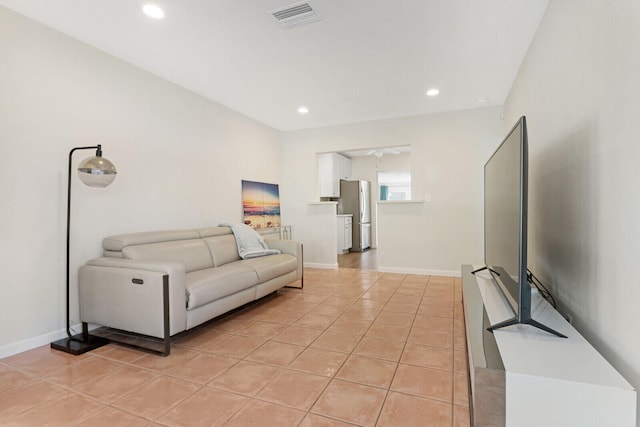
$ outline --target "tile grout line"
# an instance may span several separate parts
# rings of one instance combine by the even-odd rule
[[[387,387],[383,401],[375,421],[374,426],[378,424],[389,395],[391,391],[392,386],[402,359],[410,333],[410,332],[414,325],[418,309],[416,309],[416,314],[414,314],[411,324],[409,327],[409,333],[406,338],[404,342],[403,348],[395,368],[388,387]],[[424,297],[424,293],[428,287],[430,279],[431,278],[427,279],[427,283],[420,299],[420,303],[417,305],[419,306],[421,302]],[[397,288],[394,294],[397,292]]]

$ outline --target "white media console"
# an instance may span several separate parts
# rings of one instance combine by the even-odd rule
[[[539,427],[543,426],[564,427],[636,427],[636,391],[546,300],[534,290],[532,297],[532,318],[569,337],[560,338],[528,325],[514,325],[490,333],[485,329],[490,325],[511,318],[513,314],[506,300],[494,284],[487,270],[471,275],[474,266],[462,265],[463,295],[470,369],[472,425],[486,427]]]

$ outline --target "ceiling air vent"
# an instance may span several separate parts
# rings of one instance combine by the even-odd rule
[[[287,29],[311,23],[320,20],[320,16],[314,10],[310,2],[303,2],[297,3],[285,7],[267,12],[272,15],[280,24],[283,28]]]

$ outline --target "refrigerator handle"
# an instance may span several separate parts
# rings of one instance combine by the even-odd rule
[[[364,218],[365,213],[364,211],[366,208],[365,203],[364,194],[362,186],[359,187],[360,207],[360,223],[362,223]]]

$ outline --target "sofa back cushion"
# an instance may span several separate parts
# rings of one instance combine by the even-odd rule
[[[200,238],[212,237],[216,236],[227,235],[232,234],[231,228],[226,226],[217,226],[219,227],[200,228],[195,230],[198,234]]]
[[[233,234],[229,233],[230,234],[220,235],[212,237],[207,237],[203,239],[206,243],[210,251],[214,266],[217,267],[231,262],[240,260],[241,259],[239,255],[235,238]]]
[[[185,267],[185,272],[189,272],[214,267],[213,262],[207,244],[201,239],[190,239],[188,240],[180,240],[128,246],[122,249],[122,254],[124,258],[139,260],[182,263]]]
[[[126,247],[130,246],[182,240],[195,239],[201,237],[197,230],[165,230],[163,231],[152,231],[131,233],[115,235],[104,238],[102,243],[105,253],[114,256],[119,256],[114,253],[121,251]]]

